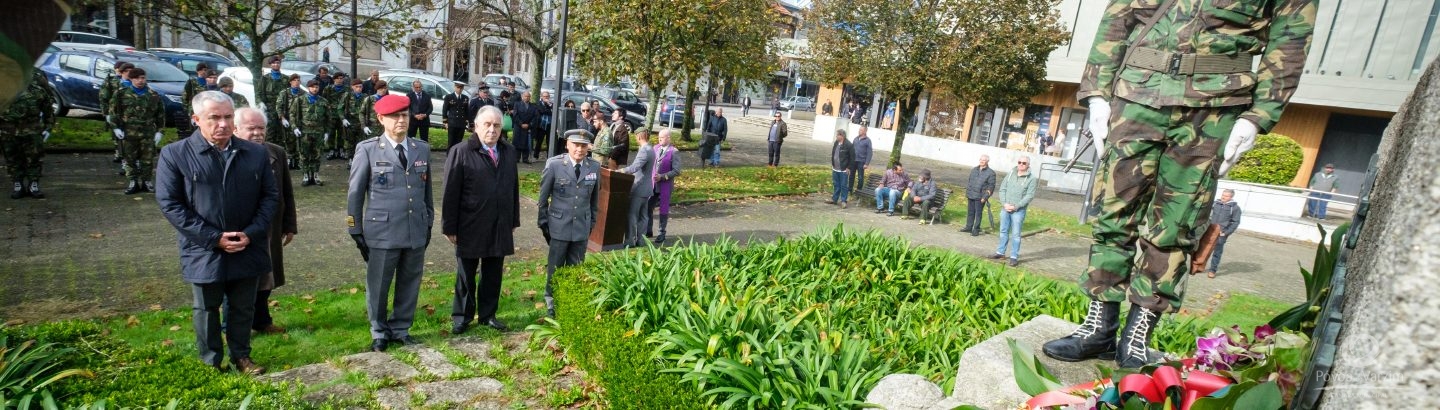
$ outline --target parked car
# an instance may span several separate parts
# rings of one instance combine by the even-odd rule
[[[634,112],[644,117],[648,111],[647,106],[635,93],[621,89],[609,88],[601,88],[593,91],[592,93],[607,99],[612,103],[625,109],[630,112]]]
[[[685,99],[677,95],[671,95],[665,97],[658,115],[656,121],[662,124],[673,127],[682,127],[682,124],[688,124],[692,121],[684,111]]]
[[[234,61],[221,55],[207,51],[190,49],[149,49],[148,52],[163,60],[173,64],[178,68],[192,76],[196,76],[196,69],[200,63],[204,63],[211,69],[218,71],[223,71],[228,68],[236,66]]]
[[[814,108],[813,100],[808,97],[792,96],[781,100],[780,103],[780,109],[786,111],[791,110],[808,111],[812,111]]]
[[[500,80],[504,78],[507,82],[516,84],[516,90],[520,92],[529,91],[530,87],[520,76],[496,73],[486,74],[484,78],[485,83],[492,88],[492,94],[498,95],[495,90],[498,89],[505,89],[505,87],[498,87]]]
[[[131,46],[131,44],[113,37],[99,34],[71,31],[59,31],[56,35],[54,42],[59,43],[76,43],[85,44],[112,45]]]
[[[218,78],[231,78],[234,83],[233,93],[234,92],[243,96],[254,106],[257,102],[255,94],[254,82],[248,67],[231,67],[224,69]],[[315,77],[310,73],[288,70],[281,68],[281,74],[287,77],[292,74],[298,74],[302,85]],[[274,101],[265,101],[267,105],[274,104]],[[268,72],[268,68],[261,72]]]
[[[380,78],[387,82],[391,93],[403,95],[412,91],[412,85],[415,80],[419,80],[425,92],[432,98],[432,112],[429,118],[432,127],[443,127],[443,98],[453,92],[453,85],[458,82],[441,76],[426,73],[418,70],[398,69],[390,70],[381,70],[379,74]],[[467,97],[471,95],[467,92]]]
[[[167,124],[189,129],[189,115],[185,113],[182,101],[184,84],[190,77],[172,65],[147,53],[135,52],[102,52],[86,50],[62,49],[45,55],[37,66],[47,77],[47,89],[55,99],[57,115],[64,116],[73,108],[100,112],[98,93],[106,78],[112,73],[115,60],[129,62],[146,71],[148,85],[163,97],[166,108]]]
[[[565,101],[573,101],[578,108],[583,102],[591,102],[593,107],[598,104],[600,113],[608,120],[612,118],[613,112],[619,107],[607,99],[595,94],[580,92],[564,92],[556,102],[563,106]],[[627,109],[625,120],[628,125],[633,129],[638,129],[644,125],[645,117]]]
[[[577,80],[567,78],[563,83],[563,91],[568,92],[574,91],[577,92],[588,93],[590,90]],[[541,86],[542,92],[549,92],[553,95],[555,95],[556,85],[556,80],[552,78],[543,80]]]
[[[309,73],[313,75],[318,75],[319,68],[323,67],[327,69],[330,74],[340,72],[340,67],[330,63],[318,61],[296,60],[282,60],[282,70],[291,70]]]

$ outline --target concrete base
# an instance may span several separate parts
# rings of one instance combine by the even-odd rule
[[[1013,358],[1007,339],[1014,339],[1022,345],[1030,348],[1047,368],[1065,385],[1075,384],[1098,379],[1100,374],[1095,365],[1104,364],[1113,368],[1113,361],[1060,362],[1047,357],[1039,351],[1045,342],[1070,335],[1079,325],[1046,315],[1042,315],[1006,331],[966,350],[958,364],[954,387],[950,398],[955,402],[971,404],[988,409],[1014,409],[1022,406],[1031,396],[1023,392],[1015,382]]]

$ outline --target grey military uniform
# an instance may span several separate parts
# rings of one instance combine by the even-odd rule
[[[418,139],[407,138],[402,142],[406,161],[401,162],[397,145],[386,137],[374,137],[358,143],[351,165],[346,222],[350,233],[363,235],[363,241],[371,249],[367,265],[366,300],[373,339],[397,339],[407,336],[413,320],[423,266],[425,250],[429,243],[434,217],[433,197],[429,170],[430,145]],[[394,308],[387,317],[387,299],[392,279],[395,287]]]
[[[552,280],[554,271],[558,268],[583,262],[587,239],[593,227],[599,204],[599,177],[600,163],[587,157],[581,160],[578,165],[565,154],[560,154],[547,160],[542,176],[538,200],[538,226],[549,237],[549,247],[545,296],[547,306],[553,313],[554,305]]]

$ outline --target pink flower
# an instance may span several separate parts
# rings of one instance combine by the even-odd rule
[[[1276,332],[1270,325],[1266,324],[1256,328],[1254,332],[1254,336],[1257,343],[1266,339],[1274,335]]]
[[[1196,361],[1196,365],[1204,369],[1217,370],[1229,370],[1238,356],[1228,353],[1232,346],[1229,339],[1225,333],[1219,333],[1209,337],[1203,337],[1197,338],[1197,347],[1195,355]]]

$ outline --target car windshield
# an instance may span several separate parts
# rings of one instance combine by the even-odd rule
[[[145,69],[147,81],[154,82],[183,82],[188,80],[189,76],[184,72],[166,62],[160,61],[131,61],[138,68]]]
[[[308,72],[314,72],[313,68],[318,64],[312,62],[292,61],[282,61],[282,68],[292,70]]]

